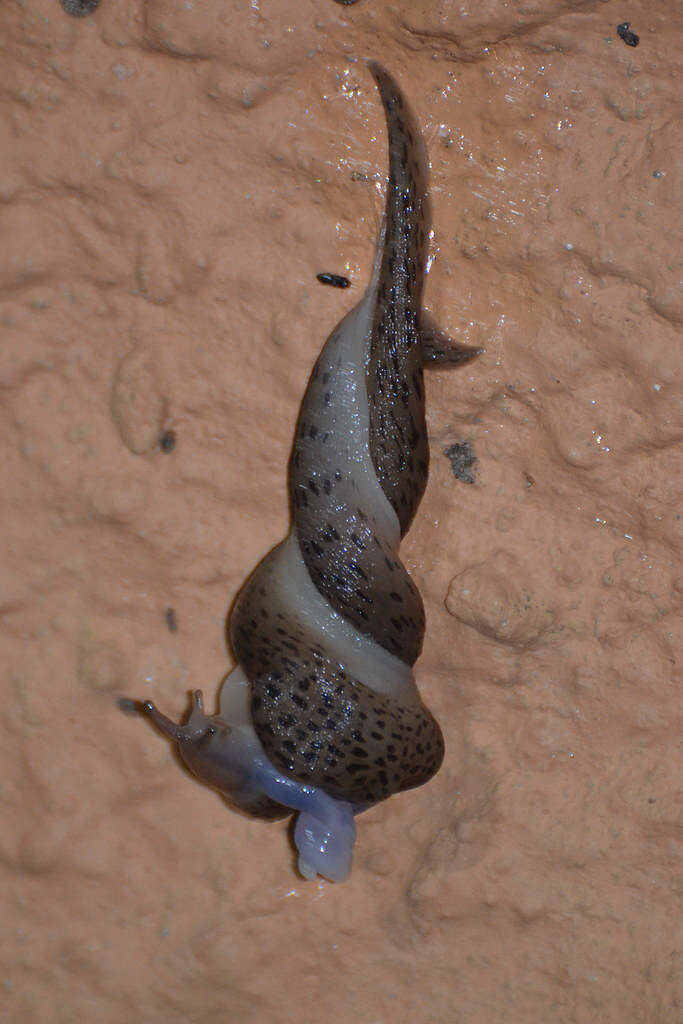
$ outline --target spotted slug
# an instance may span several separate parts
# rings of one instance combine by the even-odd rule
[[[206,715],[198,689],[186,724],[176,726],[148,700],[140,706],[162,732],[175,741],[188,768],[235,807],[270,821],[298,812],[294,835],[301,875],[340,881],[349,875],[355,836],[355,815],[391,795],[427,782],[440,768],[445,746],[439,725],[420,699],[412,671],[423,644],[425,618],[421,596],[398,556],[399,542],[410,526],[426,486],[428,459],[423,368],[429,362],[459,363],[478,353],[442,339],[426,326],[421,307],[428,247],[429,215],[426,191],[426,154],[415,122],[394,79],[375,62],[368,64],[383,103],[388,130],[389,164],[385,214],[372,280],[362,300],[344,318],[327,339],[307,384],[288,466],[292,521],[289,534],[255,569],[238,596],[229,620],[229,639],[238,665],[221,685],[218,714]]]

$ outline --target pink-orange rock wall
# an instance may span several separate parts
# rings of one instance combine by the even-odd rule
[[[0,1016],[13,1022],[276,1022],[360,1024],[682,1024],[683,689],[681,683],[681,253],[683,14],[677,0],[507,2],[272,0],[103,0],[90,18],[71,19],[56,0],[6,0],[0,11],[0,462],[2,473],[0,606],[3,676]],[[143,720],[120,713],[119,698],[148,696],[179,718],[195,685],[211,699],[231,663],[223,633],[226,611],[248,572],[287,529],[286,464],[302,389],[325,336],[362,293],[371,273],[387,159],[381,107],[362,59],[369,56],[393,71],[422,124],[431,162],[435,238],[426,299],[433,317],[460,342],[486,346],[486,355],[460,371],[429,374],[427,402],[433,459],[429,489],[402,553],[424,596],[429,625],[417,682],[446,733],[447,759],[435,781],[363,814],[349,883],[305,883],[298,877],[285,823],[266,825],[240,817],[180,770],[169,747]],[[456,479],[443,449],[467,440],[475,453],[474,485]],[[353,281],[347,292],[318,285],[317,271],[344,273]],[[627,47],[615,30],[627,16],[641,44]]]

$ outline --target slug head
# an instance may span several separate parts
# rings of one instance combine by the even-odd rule
[[[274,820],[288,815],[291,811],[266,797],[254,778],[255,756],[252,746],[237,730],[232,728],[218,715],[208,716],[204,713],[202,691],[194,690],[191,712],[185,724],[179,725],[170,720],[149,700],[142,702],[141,709],[162,733],[177,743],[179,754],[190,771],[203,783],[216,790],[233,806],[253,816]]]

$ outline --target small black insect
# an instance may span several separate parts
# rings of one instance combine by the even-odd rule
[[[356,0],[335,0],[336,3],[346,6],[350,6],[356,3],[358,1]]]
[[[168,429],[161,434],[159,438],[159,446],[162,452],[167,453],[171,452],[174,450],[176,443],[176,436],[175,431]]]
[[[92,13],[98,6],[100,0],[61,0],[62,6],[66,13],[74,17],[84,17]]]
[[[330,273],[320,273],[316,275],[318,282],[338,288],[346,288],[350,286],[350,281],[345,277]]]
[[[639,36],[630,30],[630,22],[624,22],[617,26],[617,35],[629,46],[636,47],[639,43]]]

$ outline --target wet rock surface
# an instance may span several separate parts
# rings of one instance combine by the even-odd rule
[[[0,877],[3,894],[0,1012],[9,1021],[288,1021],[613,1024],[683,1021],[681,567],[680,253],[682,18],[679,4],[538,2],[432,3],[176,0],[105,0],[86,18],[71,18],[52,0],[2,8],[4,144],[0,215],[7,241],[0,256],[2,521],[1,621],[6,689]],[[444,332],[487,353],[457,371],[429,371],[426,394],[433,468],[427,494],[401,552],[425,599],[428,628],[418,669],[420,690],[442,725],[447,746],[445,766],[427,788],[401,795],[361,816],[353,874],[343,886],[299,879],[285,823],[267,825],[238,816],[183,772],[159,735],[116,705],[123,698],[150,697],[179,717],[194,686],[210,699],[231,663],[222,638],[225,614],[248,573],[287,528],[286,465],[302,390],[322,343],[371,277],[386,163],[382,116],[365,58],[377,58],[396,75],[424,130],[431,166],[434,241],[426,304]],[[465,438],[477,458],[473,484],[462,486],[442,451]],[[322,288],[314,277],[324,267],[353,280],[353,289]],[[640,43],[635,49],[615,34],[626,16]],[[166,451],[159,441],[171,424],[182,442]]]

